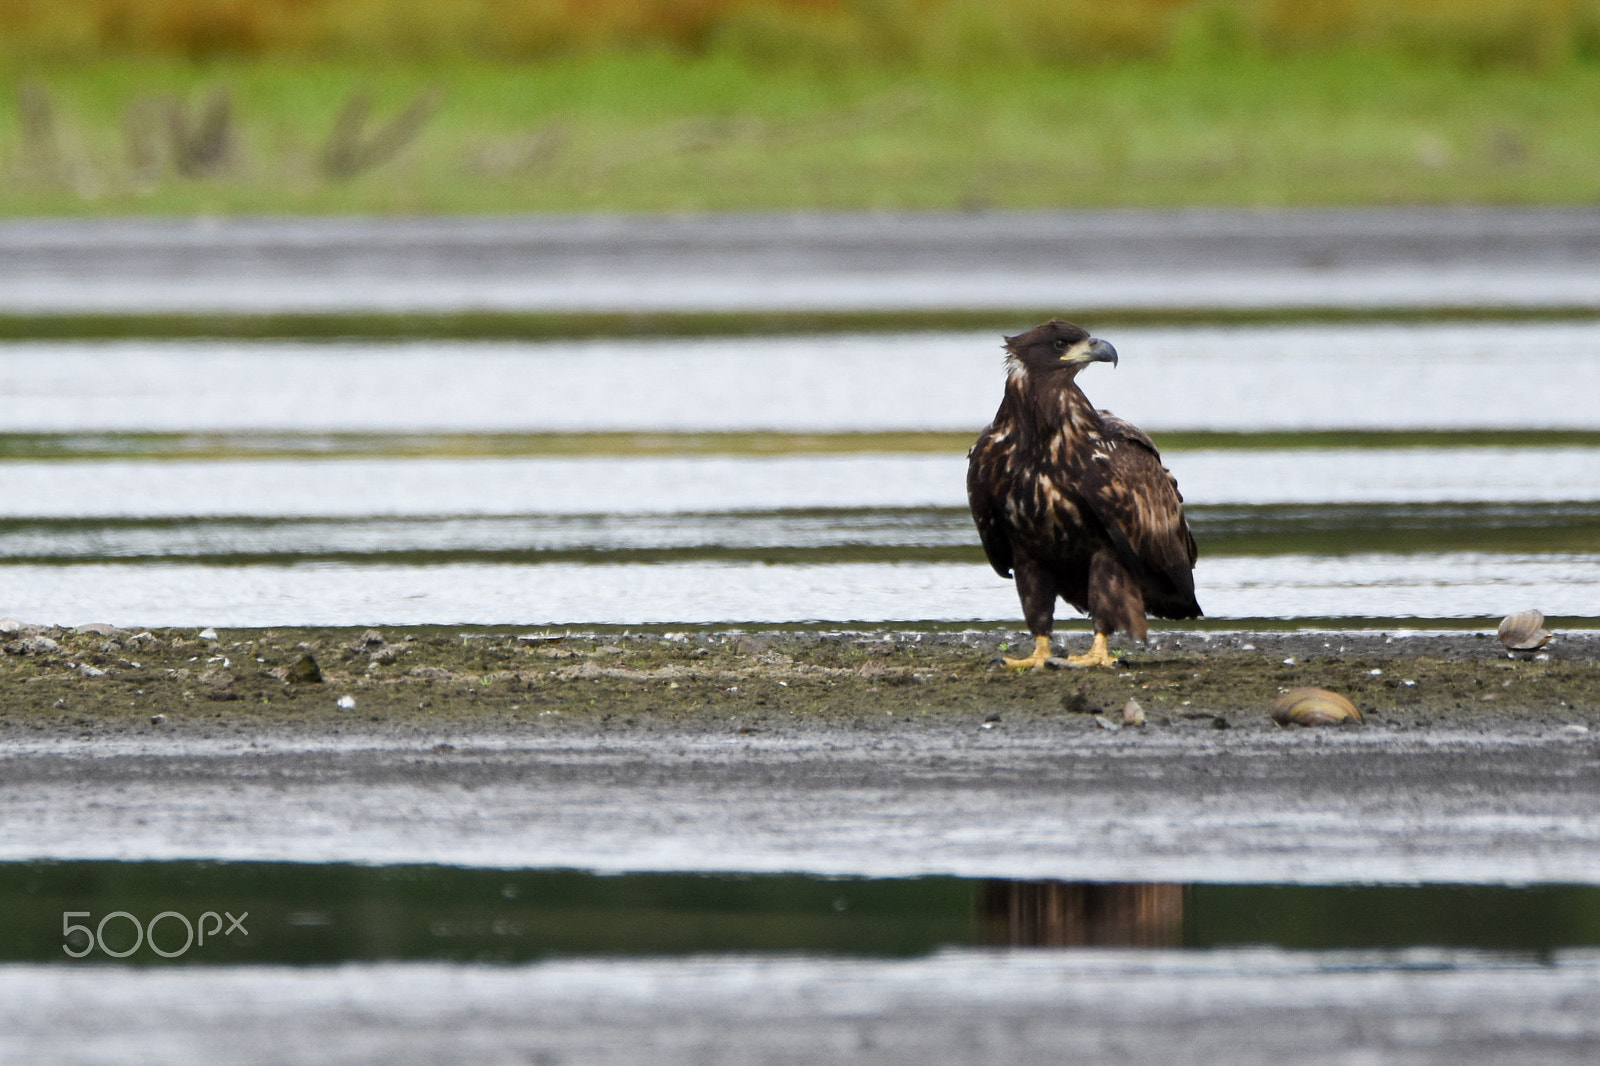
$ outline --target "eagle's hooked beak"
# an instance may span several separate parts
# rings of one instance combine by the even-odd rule
[[[1114,347],[1106,341],[1091,337],[1074,345],[1061,355],[1062,361],[1083,364],[1098,361],[1110,362],[1114,365],[1118,365],[1118,355]]]

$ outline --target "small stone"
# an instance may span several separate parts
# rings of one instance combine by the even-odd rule
[[[349,695],[343,695],[335,702],[340,709],[347,710],[353,710],[356,704],[354,698]]]
[[[85,678],[98,678],[106,676],[106,671],[95,667],[84,662],[77,667],[77,671],[79,675]]]
[[[152,725],[162,725],[166,720],[166,715],[158,713],[150,717],[150,721]]]
[[[234,689],[235,676],[220,667],[216,667],[203,671],[197,679],[206,686],[204,694],[207,699],[218,701],[233,701],[240,698]]]
[[[103,623],[90,623],[76,627],[76,632],[80,635],[91,635],[114,638],[122,635],[124,631],[117,627]]]
[[[213,628],[208,627],[200,631],[197,635],[197,639],[208,641],[216,641],[219,639],[217,631]]]
[[[1141,727],[1146,724],[1146,717],[1143,709],[1136,699],[1130,698],[1123,708],[1123,724],[1127,726]]]
[[[1100,728],[1110,731],[1117,731],[1121,727],[1108,718],[1102,715],[1096,715],[1093,719]]]
[[[293,683],[321,683],[323,679],[322,672],[314,657],[309,653],[305,653],[289,668],[287,680]]]
[[[25,628],[23,623],[16,619],[7,617],[9,618],[0,619],[0,634],[12,635],[20,632]]]

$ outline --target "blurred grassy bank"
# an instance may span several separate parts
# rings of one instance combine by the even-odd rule
[[[0,110],[0,214],[583,211],[594,210],[933,209],[1215,204],[1582,203],[1600,199],[1600,66],[1573,63],[1551,71],[1486,70],[1349,54],[1192,65],[1136,62],[1085,68],[835,73],[755,68],[728,58],[657,55],[603,55],[518,64],[460,60],[421,63],[114,60],[14,72]]]
[[[980,6],[945,0],[729,3],[444,1],[434,6],[313,0],[230,4],[220,0],[12,1],[0,6],[0,215],[934,209],[1106,206],[1469,203],[1575,204],[1600,200],[1600,3],[1472,0],[1187,3],[1182,0],[1112,0],[1096,5],[1007,0]]]
[[[0,8],[0,55],[84,59],[134,55],[297,57],[360,56],[435,58],[464,55],[515,60],[663,47],[687,55],[734,54],[765,65],[803,64],[836,69],[862,66],[1067,65],[1131,58],[1172,58],[1257,52],[1291,55],[1357,46],[1480,66],[1496,64],[1549,67],[1576,57],[1600,55],[1600,0],[7,0]]]

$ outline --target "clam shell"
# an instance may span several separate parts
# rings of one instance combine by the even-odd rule
[[[1513,651],[1531,651],[1540,648],[1550,640],[1553,634],[1542,628],[1544,617],[1540,611],[1531,609],[1514,613],[1502,620],[1498,628],[1499,639],[1506,648]]]
[[[1341,695],[1321,688],[1303,687],[1290,690],[1278,698],[1271,706],[1269,713],[1273,720],[1282,726],[1294,725],[1305,726],[1338,725],[1347,721],[1364,722],[1361,712],[1347,699]]]

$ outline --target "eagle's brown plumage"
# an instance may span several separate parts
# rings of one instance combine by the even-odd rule
[[[1047,658],[1057,596],[1092,617],[1095,634],[1094,650],[1071,660],[1078,665],[1110,665],[1105,638],[1120,629],[1142,641],[1147,635],[1146,614],[1173,620],[1200,616],[1191,573],[1198,553],[1182,511],[1182,498],[1151,440],[1134,425],[1092,406],[1075,382],[1076,373],[1092,361],[1116,361],[1116,351],[1074,324],[1056,320],[1006,340],[1008,378],[999,411],[969,452],[968,499],[988,561],[1002,577],[1014,577],[1026,622],[1036,638],[1035,654],[1012,665],[1037,665]]]

